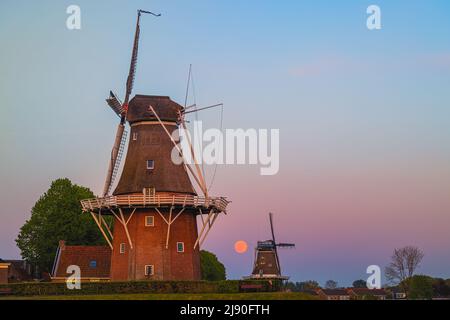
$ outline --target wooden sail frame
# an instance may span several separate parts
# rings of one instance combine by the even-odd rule
[[[195,173],[190,164],[186,163],[181,149],[172,136],[164,123],[161,119],[158,114],[155,110],[152,105],[149,105],[149,109],[152,111],[156,118],[159,123],[181,156],[183,165],[188,169],[191,174],[204,195],[207,199],[208,195],[206,184],[203,175],[199,169],[197,160],[193,151],[193,148],[190,142],[190,139],[188,139],[189,146],[194,160],[197,171],[197,174]]]

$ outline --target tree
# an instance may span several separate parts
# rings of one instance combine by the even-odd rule
[[[416,275],[408,279],[409,285],[409,295],[408,295],[410,299],[432,299],[433,295],[433,279],[430,277],[423,275]]]
[[[299,291],[304,290],[313,290],[319,288],[319,284],[317,281],[311,280],[307,280],[309,281],[300,282],[296,283],[298,288],[299,288]]]
[[[284,284],[284,288],[289,291],[296,292],[298,292],[308,290],[313,290],[319,287],[319,285],[317,281],[311,280],[307,280],[309,281],[299,282],[291,282],[289,281]]]
[[[386,278],[393,283],[398,283],[402,284],[404,290],[407,291],[407,282],[405,280],[413,276],[417,268],[420,264],[425,254],[418,248],[413,246],[407,246],[402,248],[394,250],[389,266],[385,270]]]
[[[65,240],[67,244],[88,245],[104,244],[104,241],[94,222],[88,214],[83,214],[79,200],[94,197],[93,193],[87,188],[74,184],[68,179],[58,179],[53,181],[47,192],[43,194],[35,204],[31,211],[31,216],[21,228],[18,236],[16,242],[21,251],[21,255],[24,259],[37,266],[40,271],[50,272],[53,264],[59,240]]]
[[[205,280],[213,281],[226,280],[226,271],[224,266],[218,259],[216,255],[212,253],[205,250],[201,250],[200,253],[201,267],[202,279]]]
[[[336,281],[332,280],[328,280],[327,282],[326,280],[325,287],[327,289],[333,289],[337,288],[338,284]]]
[[[367,284],[365,280],[359,279],[361,280],[355,280],[352,285],[353,285],[354,288],[367,288]]]
[[[445,297],[445,298],[450,296],[450,286],[445,280],[440,278],[435,278],[437,279],[433,279],[433,285],[432,283],[434,294],[435,296],[440,297]]]

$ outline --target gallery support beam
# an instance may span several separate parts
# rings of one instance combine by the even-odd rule
[[[107,242],[112,251],[113,249],[113,245],[112,247],[111,241],[106,234],[102,227],[101,220],[97,217],[96,217],[95,213],[91,212],[90,213],[91,215],[97,225],[103,236]]]
[[[205,221],[202,216],[202,212],[200,209],[200,214],[202,222],[202,227],[195,243],[194,244],[194,250],[198,245],[200,249],[200,247],[203,243],[205,240],[215,221],[220,213],[221,212],[217,212],[212,209],[211,208]]]
[[[119,214],[118,216],[112,209],[110,210],[111,212],[118,221],[120,222],[124,229],[129,243],[131,249],[133,249],[133,245],[130,234],[128,228],[128,223],[135,212],[136,210],[136,208],[134,208],[127,220],[126,220],[121,208],[118,208]]]
[[[169,245],[170,236],[171,226],[180,215],[184,212],[185,208],[182,208],[172,220],[174,206],[172,206],[169,211],[169,219],[167,220],[157,207],[155,209],[156,211],[161,217],[167,225],[167,229],[166,238],[165,248],[168,249]]]

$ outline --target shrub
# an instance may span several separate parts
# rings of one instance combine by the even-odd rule
[[[246,291],[242,289],[242,285],[255,285],[257,292],[266,292],[279,290],[278,286],[262,280],[257,281],[225,280],[223,281],[140,281],[118,282],[82,282],[80,290],[69,290],[65,283],[40,283],[36,282],[24,283],[16,283],[0,285],[0,292],[5,292],[12,295],[23,296],[54,295],[82,295],[136,293],[210,293],[236,293]]]

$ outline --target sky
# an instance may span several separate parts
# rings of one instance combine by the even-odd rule
[[[177,102],[183,103],[189,64],[193,65],[197,104],[202,105],[224,102],[223,128],[280,129],[280,170],[276,176],[261,176],[257,165],[224,165],[218,167],[211,194],[227,196],[232,202],[227,216],[221,216],[205,243],[205,249],[215,252],[227,269],[228,277],[236,279],[251,273],[255,242],[270,238],[268,212],[274,212],[276,239],[297,244],[295,249],[280,250],[282,269],[293,281],[316,280],[323,284],[330,278],[345,286],[360,278],[365,279],[368,265],[386,266],[394,248],[410,245],[419,246],[426,254],[418,272],[450,279],[450,41],[450,3],[446,1],[326,1],[45,1],[2,0],[0,4],[0,144],[0,258],[20,258],[14,239],[36,201],[48,188],[52,180],[62,177],[101,193],[118,119],[103,101],[111,89],[123,96],[131,51],[137,8],[163,13],[160,18],[144,17],[141,26],[141,43],[134,93],[168,95]],[[381,7],[382,29],[369,31],[366,26],[367,8],[371,3]],[[66,9],[71,3],[81,7],[81,30],[68,30]],[[219,127],[221,114],[215,109],[198,115],[208,126]],[[237,254],[233,246],[238,239],[250,244],[247,253]],[[207,181],[213,176],[209,167]]]

